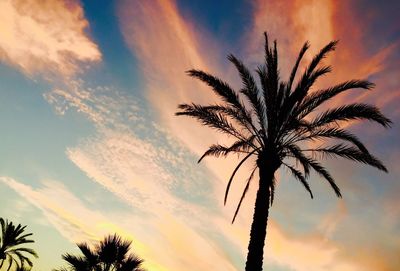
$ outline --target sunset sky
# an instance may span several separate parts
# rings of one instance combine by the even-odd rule
[[[330,105],[354,102],[367,102],[378,106],[395,123],[389,131],[373,123],[352,123],[349,129],[360,136],[372,153],[381,158],[390,171],[386,174],[370,167],[343,160],[325,161],[343,192],[343,199],[338,199],[328,184],[312,174],[310,181],[315,197],[312,201],[305,189],[284,170],[279,172],[276,198],[270,213],[264,268],[270,271],[396,271],[400,265],[400,42],[399,1],[355,0],[351,1],[317,0],[192,1],[178,0],[110,0],[0,0],[0,216],[28,226],[27,230],[34,233],[34,249],[40,254],[32,269],[43,271],[64,266],[61,255],[66,252],[78,254],[75,242],[93,242],[114,231],[133,241],[134,251],[143,258],[148,271],[167,271],[244,270],[256,186],[252,186],[236,222],[230,223],[243,188],[248,167],[243,168],[235,182],[225,207],[223,201],[225,186],[237,160],[236,156],[224,160],[208,158],[198,165],[197,160],[210,144],[228,140],[190,119],[173,116],[179,103],[212,103],[217,99],[208,88],[186,75],[185,71],[195,67],[212,73],[240,88],[237,72],[225,57],[232,52],[253,70],[263,61],[263,31],[278,42],[281,76],[285,80],[303,43],[307,40],[312,44],[304,62],[331,40],[340,40],[337,50],[324,61],[333,66],[333,72],[318,84],[330,85],[351,79],[368,79],[376,84],[374,91],[355,90],[334,100]]]

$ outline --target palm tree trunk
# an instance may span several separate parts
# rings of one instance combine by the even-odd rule
[[[267,167],[263,166],[259,166],[259,173],[260,177],[259,186],[258,192],[257,192],[252,224],[250,234],[250,241],[249,241],[247,258],[245,270],[248,271],[261,271],[263,268],[263,251],[266,235],[267,225],[269,212],[270,200],[270,192],[269,188],[273,181],[275,170],[276,172],[277,167],[271,165]]]

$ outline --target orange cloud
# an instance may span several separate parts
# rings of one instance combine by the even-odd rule
[[[398,41],[371,52],[366,43],[367,36],[365,32],[367,21],[355,16],[353,4],[346,2],[335,2],[330,0],[318,1],[314,0],[306,1],[293,0],[287,1],[265,1],[259,0],[254,6],[253,26],[249,36],[245,38],[246,42],[250,40],[248,47],[248,57],[257,63],[262,53],[262,31],[268,31],[271,39],[277,39],[280,56],[280,65],[285,79],[292,66],[301,46],[306,40],[310,41],[311,47],[303,62],[307,63],[314,54],[331,40],[340,40],[337,50],[325,61],[333,65],[333,73],[323,79],[321,83],[315,86],[331,85],[354,78],[363,79],[379,74],[387,69],[390,56],[399,48]],[[385,93],[381,91],[372,92],[355,91],[347,95],[342,94],[328,106],[333,106],[349,101],[360,102],[372,99],[382,100],[381,105],[387,104],[386,94],[393,96],[398,96],[392,93]],[[385,80],[377,82],[379,89],[386,88]]]
[[[333,13],[333,1],[329,0],[317,1],[319,0],[303,1],[298,0],[280,1],[277,0],[269,1],[258,0],[254,5],[253,24],[250,32],[244,39],[246,42],[248,56],[254,63],[258,64],[262,58],[263,50],[263,32],[267,31],[271,40],[277,40],[280,59],[280,67],[285,79],[289,74],[299,51],[305,41],[310,41],[311,45],[309,53],[305,56],[304,63],[311,59],[311,56],[330,41],[334,39],[333,32],[333,25],[331,20]]]
[[[101,60],[101,54],[96,44],[90,38],[85,31],[88,29],[89,24],[84,15],[81,4],[77,1],[6,0],[0,2],[0,17],[2,18],[0,26],[0,60],[21,70],[26,74],[31,75],[42,72],[52,74],[72,75],[81,69],[78,67],[79,62],[93,62]]]
[[[120,1],[118,11],[121,29],[126,42],[135,55],[140,61],[146,83],[146,93],[150,101],[155,107],[163,124],[190,148],[197,153],[201,152],[206,144],[212,140],[213,136],[204,143],[204,139],[210,137],[210,133],[193,125],[193,121],[182,118],[178,121],[174,114],[178,104],[191,101],[210,102],[214,99],[209,89],[203,87],[186,75],[185,71],[194,68],[209,70],[208,59],[204,58],[205,54],[200,51],[201,46],[190,23],[182,18],[177,8],[175,1],[163,0],[153,0],[151,1]]]

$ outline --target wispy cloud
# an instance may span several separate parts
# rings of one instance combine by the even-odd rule
[[[191,122],[185,119],[176,120],[174,116],[178,103],[193,101],[210,102],[215,98],[210,91],[188,77],[184,72],[192,68],[209,70],[209,62],[214,52],[202,53],[201,39],[197,37],[190,21],[184,20],[177,7],[175,1],[152,1],[143,2],[121,1],[118,6],[118,13],[122,32],[126,42],[131,50],[140,61],[143,74],[146,81],[146,94],[150,102],[154,106],[163,125],[190,148],[197,153],[201,152],[208,142],[216,138],[197,126],[190,125]],[[157,18],[157,20],[151,20],[147,18]]]
[[[79,242],[83,240],[96,240],[98,233],[93,225],[95,225],[104,219],[97,211],[89,211],[80,201],[80,200],[67,190],[65,186],[59,182],[51,181],[45,181],[42,188],[34,189],[30,186],[19,182],[9,177],[0,177],[0,181],[11,188],[22,197],[26,199],[28,202],[41,210],[49,223],[53,226],[68,240],[75,242]],[[85,217],[90,217],[90,220],[84,220]],[[64,207],[68,205],[68,209]]]
[[[73,79],[71,78],[61,86],[43,94],[43,96],[48,103],[54,107],[56,114],[63,115],[70,110],[75,110],[83,114],[97,127],[112,126],[125,121],[135,121],[143,118],[139,113],[139,109],[138,102],[134,99],[126,97],[112,87],[104,86],[89,87],[83,79]]]
[[[79,1],[56,1],[48,0],[44,1],[34,0],[23,1],[17,0],[6,0],[0,2],[0,16],[2,20],[0,27],[0,60],[16,67],[28,75],[38,74],[37,73],[70,75],[76,73],[80,68],[78,62],[92,62],[101,60],[101,54],[95,42],[90,38],[86,32],[89,25],[84,15],[82,7]]]
[[[365,18],[361,18],[355,11],[358,6],[350,3],[337,3],[331,0],[319,1],[301,1],[291,0],[289,1],[257,1],[254,5],[253,25],[248,35],[243,39],[246,43],[248,58],[257,63],[262,53],[262,46],[263,42],[261,33],[267,31],[272,39],[276,39],[278,43],[278,48],[280,55],[280,63],[283,79],[287,78],[302,44],[308,40],[312,46],[302,62],[306,64],[316,52],[330,41],[339,40],[337,51],[331,54],[324,62],[333,66],[333,72],[316,85],[317,87],[336,84],[351,79],[366,79],[378,76],[387,72],[392,60],[391,57],[399,46],[399,42],[393,42],[377,48],[368,48],[368,22]],[[378,87],[375,92],[356,91],[341,95],[336,99],[326,105],[331,106],[345,103],[350,100],[360,102],[371,101],[375,103],[378,99],[379,106],[383,106],[389,101],[388,97],[397,96],[392,92],[387,91],[387,80],[382,80],[374,80]]]

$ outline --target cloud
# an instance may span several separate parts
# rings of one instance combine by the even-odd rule
[[[158,112],[158,116],[164,127],[191,149],[197,153],[203,151],[207,143],[211,142],[216,137],[198,126],[190,124],[189,120],[182,118],[178,121],[174,114],[177,110],[177,104],[186,102],[197,101],[207,103],[215,99],[210,90],[204,87],[186,75],[185,71],[194,68],[198,69],[209,70],[209,61],[214,52],[202,53],[200,39],[197,35],[189,20],[184,20],[177,7],[175,1],[152,1],[143,2],[121,1],[118,5],[118,13],[121,31],[128,46],[141,63],[142,73],[146,83],[146,95],[152,105]],[[210,58],[203,58],[207,54]]]
[[[337,207],[335,211],[330,213],[324,218],[321,221],[318,226],[319,230],[328,238],[331,238],[334,232],[335,232],[338,225],[348,213],[347,208],[344,202],[343,201],[339,201],[337,205]]]
[[[98,62],[101,58],[101,54],[97,45],[86,33],[89,24],[84,15],[83,9],[80,2],[74,0],[68,1],[56,1],[48,0],[44,1],[36,0],[6,0],[0,2],[0,16],[2,20],[0,28],[0,60],[11,65],[16,67],[28,75],[33,75],[38,73],[53,74],[60,74],[64,76],[72,75],[81,69],[78,63]]]
[[[87,210],[77,197],[70,193],[63,184],[53,181],[47,181],[43,182],[43,187],[39,189],[34,189],[27,185],[8,177],[0,177],[0,181],[11,188],[22,197],[26,199],[31,204],[40,209],[49,222],[68,240],[75,242],[79,242],[83,240],[96,240],[97,230],[93,226],[105,219],[97,212]],[[90,217],[90,220],[82,219]],[[64,208],[68,205],[68,209]]]
[[[270,42],[277,39],[278,51],[280,57],[279,64],[284,80],[288,77],[297,55],[305,41],[309,41],[311,45],[310,50],[304,58],[303,63],[307,63],[316,52],[330,41],[334,39],[333,30],[333,25],[331,20],[333,13],[332,7],[334,3],[329,0],[319,1],[313,0],[304,2],[296,0],[284,1],[265,1],[259,0],[254,3],[253,22],[250,31],[243,39],[246,50],[247,58],[252,63],[259,65],[262,58],[264,42],[262,33],[266,31],[269,34]],[[303,71],[301,66],[299,72]]]
[[[138,120],[141,118],[137,101],[122,94],[111,87],[103,86],[89,87],[83,79],[70,79],[61,87],[57,88],[43,94],[43,96],[48,103],[54,107],[55,112],[59,115],[63,115],[68,111],[73,109],[83,114],[99,128],[106,126],[112,126],[125,121],[131,121]]]
[[[122,199],[126,202],[140,209],[151,209],[168,208],[168,199],[172,199],[167,192],[172,182],[171,177],[158,163],[158,159],[163,159],[155,147],[145,141],[139,139],[128,132],[123,133],[110,131],[106,131],[103,136],[96,138],[90,138],[75,148],[68,148],[67,153],[68,157],[91,179],[100,184]]]
[[[280,57],[280,66],[283,76],[283,80],[287,78],[302,44],[306,41],[310,42],[311,46],[303,61],[303,65],[308,63],[313,55],[330,41],[339,40],[338,48],[324,62],[333,66],[333,72],[318,82],[315,89],[336,84],[351,79],[369,79],[379,77],[373,82],[377,84],[377,90],[372,92],[359,90],[345,93],[338,96],[332,102],[326,103],[326,107],[339,105],[349,101],[378,103],[379,106],[385,106],[393,98],[397,98],[396,91],[389,91],[388,86],[391,76],[386,76],[381,79],[381,75],[397,69],[392,63],[394,59],[392,57],[400,44],[396,41],[371,48],[368,38],[374,34],[369,34],[370,22],[356,12],[360,8],[357,4],[344,2],[338,3],[330,0],[318,1],[313,0],[304,2],[296,0],[284,1],[265,1],[259,0],[254,5],[253,24],[249,33],[244,39],[247,52],[247,57],[253,63],[257,63],[262,53],[263,40],[262,32],[267,31],[271,39],[276,39],[278,43],[278,49]],[[300,68],[299,73],[304,69]]]
[[[144,106],[138,106],[144,102],[138,98],[123,94],[115,89],[107,87],[87,87],[83,81],[71,81],[68,90],[55,89],[43,95],[47,101],[55,107],[57,113],[62,115],[71,109],[81,113],[94,123],[97,134],[81,141],[78,146],[70,147],[66,150],[67,155],[88,177],[119,196],[126,202],[137,207],[157,202],[160,207],[168,208],[166,201],[174,199],[169,194],[174,193],[178,197],[184,197],[186,192],[191,195],[183,200],[191,202],[204,198],[207,192],[195,188],[201,185],[202,174],[194,173],[195,164],[191,165],[186,163],[186,159],[194,159],[183,147],[164,130],[160,129],[148,116]],[[180,202],[174,202],[174,207],[178,209]]]

